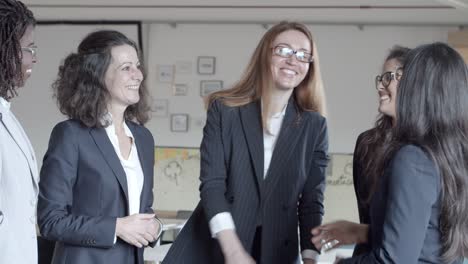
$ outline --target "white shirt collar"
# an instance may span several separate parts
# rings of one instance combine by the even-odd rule
[[[6,110],[10,110],[11,104],[10,102],[6,101],[7,100],[2,97],[0,97],[0,105],[4,107],[2,108],[8,109]]]
[[[127,136],[133,139],[131,140],[134,141],[134,139],[133,135],[131,131],[127,125],[125,121],[124,120],[123,125],[124,131],[126,135]],[[111,123],[106,127],[105,128],[106,131],[112,135],[115,135],[115,127],[111,120]]]
[[[270,118],[277,118],[284,117],[285,115],[288,104],[289,103],[286,103],[283,108],[281,112],[278,112],[272,115]],[[261,100],[261,108],[263,112],[263,100]]]

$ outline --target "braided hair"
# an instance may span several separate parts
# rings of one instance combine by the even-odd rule
[[[22,62],[22,55],[20,41],[28,26],[35,26],[36,21],[32,12],[22,2],[14,0],[0,0],[0,96],[7,100],[17,96],[16,88],[18,84],[23,82],[23,78],[21,70]]]

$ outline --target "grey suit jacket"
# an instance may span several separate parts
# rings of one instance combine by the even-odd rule
[[[53,263],[69,264],[78,263],[84,264],[103,263],[136,263],[143,264],[143,249],[138,249],[119,239],[114,245],[116,218],[128,216],[128,196],[126,175],[118,157],[104,129],[100,128],[89,128],[74,120],[69,120],[60,123],[53,129],[48,148],[41,170],[41,178],[38,208],[38,222],[41,233],[45,238],[57,241],[53,259]],[[153,192],[154,141],[151,134],[145,127],[126,121],[134,136],[140,161],[144,175],[144,182],[141,195],[140,208],[140,213],[147,213],[152,212]]]
[[[312,249],[310,229],[321,223],[323,212],[323,193],[325,185],[325,170],[328,160],[327,152],[328,146],[326,120],[317,113],[300,111],[292,98],[287,107],[282,126],[265,180],[263,178],[264,155],[263,138],[259,100],[240,107],[229,107],[216,100],[209,108],[201,148],[201,183],[200,187],[201,201],[170,249],[163,263],[168,264],[225,263],[217,241],[211,237],[207,221],[220,212],[231,212],[237,233],[243,246],[247,251],[251,250],[256,227],[262,225],[262,263],[275,264],[293,263],[298,258],[298,224],[301,230],[301,249]]]
[[[406,264],[421,263],[442,263],[440,257],[442,248],[440,227],[439,222],[441,205],[439,200],[441,191],[441,177],[434,163],[421,148],[413,145],[406,145],[396,153],[379,184],[379,187],[372,198],[369,210],[370,232],[370,243],[371,250],[355,257],[341,261],[340,263],[402,263]],[[463,263],[462,259],[453,263]]]
[[[36,211],[39,178],[34,150],[26,134],[18,121],[11,112],[0,104],[0,263],[15,263],[24,264],[37,263]]]

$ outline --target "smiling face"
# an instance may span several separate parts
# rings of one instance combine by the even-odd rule
[[[111,108],[125,108],[131,105],[138,103],[139,99],[140,99],[139,92],[140,85],[143,80],[143,75],[140,69],[140,62],[135,48],[129,45],[122,45],[111,48],[111,53],[112,59],[105,76],[105,83],[110,95],[109,104]]]
[[[20,45],[22,49],[21,51],[22,53],[22,64],[21,68],[22,74],[22,82],[18,84],[18,87],[22,87],[25,83],[28,78],[30,77],[32,72],[33,66],[36,62],[36,57],[30,49],[28,51],[28,48],[35,48],[34,41],[34,27],[33,25],[29,25],[26,29],[24,34],[23,35],[20,40]]]
[[[379,109],[378,107],[379,112],[383,114],[392,117],[394,120],[396,117],[396,106],[395,108],[396,102],[398,80],[392,79],[387,87],[384,87],[380,81],[377,85],[379,100]],[[403,66],[395,59],[391,59],[384,64],[382,73],[389,72],[396,72],[396,70]]]
[[[295,30],[288,30],[279,34],[273,42],[272,47],[271,69],[273,82],[276,89],[287,90],[295,88],[303,81],[309,70],[309,63],[298,61],[294,53],[290,58],[287,58],[282,57],[273,53],[273,49],[279,45],[288,47],[295,51],[303,51],[311,54],[311,44],[306,35],[299,31]]]

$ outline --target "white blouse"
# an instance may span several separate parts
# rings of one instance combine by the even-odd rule
[[[133,135],[128,127],[125,122],[123,123],[125,134],[132,139],[132,144],[130,154],[128,159],[124,159],[121,153],[118,138],[115,132],[115,126],[112,124],[106,127],[105,130],[111,142],[125,172],[126,176],[128,193],[129,215],[140,213],[140,198],[144,180],[144,176],[139,158],[137,149]]]

